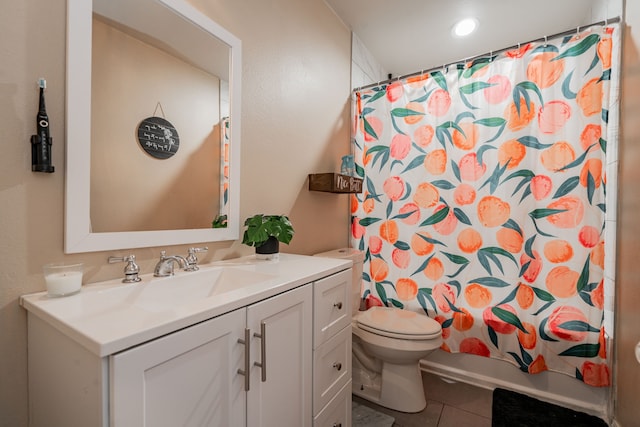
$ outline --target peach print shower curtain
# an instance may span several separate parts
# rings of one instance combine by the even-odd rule
[[[604,239],[607,181],[605,170],[608,141],[612,65],[612,51],[618,48],[618,27],[608,26],[541,43],[530,43],[497,55],[354,93],[354,140],[357,174],[365,179],[363,193],[352,197],[352,245],[366,252],[363,295],[369,305],[385,305],[425,312],[443,325],[444,351],[468,353],[507,360],[529,374],[549,370],[566,373],[594,386],[609,386],[610,377],[603,324]]]

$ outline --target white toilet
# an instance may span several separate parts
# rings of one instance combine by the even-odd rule
[[[352,306],[353,362],[352,379],[352,393],[363,398],[394,410],[405,412],[418,412],[424,409],[426,404],[421,374],[418,361],[442,345],[441,328],[439,323],[423,314],[391,307],[373,307],[366,311],[359,311],[362,289],[362,277],[363,253],[353,249],[339,249],[316,255],[327,257],[352,259],[353,263]]]

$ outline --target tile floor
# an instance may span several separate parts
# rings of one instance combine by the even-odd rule
[[[476,387],[463,383],[457,383],[449,384],[443,381],[437,376],[423,372],[423,377],[427,406],[423,411],[415,414],[408,414],[391,410],[374,404],[358,397],[353,395],[354,401],[390,415],[396,419],[392,427],[491,427],[492,390]]]

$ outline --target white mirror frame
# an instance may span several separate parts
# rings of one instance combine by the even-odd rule
[[[92,1],[82,0],[68,0],[67,9],[66,151],[65,222],[65,253],[75,253],[219,241],[238,240],[240,228],[239,208],[240,186],[240,126],[241,72],[241,41],[228,31],[182,0],[157,0],[197,26],[226,43],[230,49],[230,77],[229,81],[231,122],[230,129],[230,187],[227,228],[93,233],[91,229],[90,208],[91,72],[92,26]]]

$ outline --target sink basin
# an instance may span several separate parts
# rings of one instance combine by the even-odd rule
[[[180,272],[173,276],[162,278],[154,278],[148,283],[133,292],[127,302],[150,311],[157,311],[171,309],[200,301],[204,299],[243,289],[249,286],[268,281],[276,277],[269,274],[229,267],[216,267],[199,270],[195,272]]]

